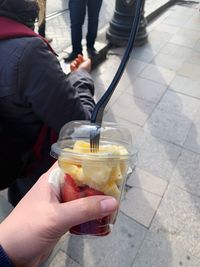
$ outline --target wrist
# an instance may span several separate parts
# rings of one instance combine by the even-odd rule
[[[12,226],[10,229],[4,225],[4,222],[2,222],[0,226],[0,245],[2,249],[7,256],[7,257],[10,261],[13,264],[11,265],[5,265],[5,267],[7,266],[18,267],[24,267],[29,265],[23,263],[26,261],[22,258],[22,256],[19,249],[18,251],[19,246],[18,242],[16,242],[15,236],[18,234],[13,235],[12,232]],[[1,264],[0,267],[2,267]]]

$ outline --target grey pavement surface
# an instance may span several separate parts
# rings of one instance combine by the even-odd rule
[[[59,243],[49,263],[49,267],[62,267],[66,266],[81,267],[173,267],[181,266],[192,267],[200,267],[200,118],[200,17],[199,6],[198,2],[181,2],[168,9],[148,26],[148,44],[134,49],[124,74],[105,112],[104,120],[117,122],[125,125],[131,130],[133,137],[133,148],[138,153],[135,172],[128,179],[125,193],[120,210],[119,217],[111,235],[107,237],[94,239],[86,239],[66,234]],[[110,83],[124,52],[124,48],[116,48],[109,51],[107,58],[99,67],[92,72],[96,87],[96,100],[100,98]],[[65,70],[68,65],[62,64]]]

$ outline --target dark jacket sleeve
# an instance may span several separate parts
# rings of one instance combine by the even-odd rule
[[[95,104],[92,96],[94,93],[94,85],[91,76],[84,70],[79,70],[72,73],[73,74],[66,75],[62,70],[59,62],[55,55],[49,50],[44,42],[38,38],[32,38],[32,40],[28,43],[20,60],[19,65],[19,81],[18,85],[21,99],[22,99],[24,104],[32,109],[37,116],[48,125],[57,131],[67,122],[73,120],[89,120]]]
[[[13,264],[4,250],[0,244],[0,267],[14,267],[14,266]]]

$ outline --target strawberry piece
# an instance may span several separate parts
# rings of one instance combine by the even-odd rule
[[[95,189],[88,187],[84,190],[85,196],[92,196],[99,195],[103,195],[105,194]]]
[[[110,224],[109,217],[110,216],[107,216],[103,218],[98,220],[94,220],[77,225],[73,227],[69,230],[70,232],[71,233],[77,235],[83,235],[87,234],[95,236],[105,236],[109,234],[111,230],[110,227],[109,222]]]
[[[77,199],[81,197],[80,194],[80,190],[78,186],[76,184],[73,179],[69,174],[65,174],[64,179],[64,184],[61,189],[61,193],[63,202],[66,202],[71,201]]]

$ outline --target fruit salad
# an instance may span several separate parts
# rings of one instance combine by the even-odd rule
[[[76,141],[72,149],[64,149],[65,154],[59,157],[59,165],[64,173],[64,179],[62,182],[61,191],[62,201],[65,202],[74,200],[80,198],[97,195],[107,195],[112,196],[119,200],[120,198],[123,180],[127,172],[127,163],[125,157],[128,153],[126,149],[122,146],[105,144],[99,147],[99,151],[93,154],[90,150],[90,145],[88,142],[80,141]],[[102,218],[73,227],[70,232],[74,234],[90,234],[100,236],[106,235],[110,232],[110,228],[109,224],[114,222],[116,216],[108,216],[103,218]]]

